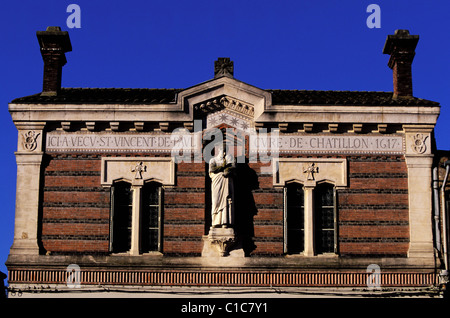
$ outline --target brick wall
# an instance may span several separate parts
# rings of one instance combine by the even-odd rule
[[[205,175],[205,163],[192,163],[190,164],[181,162],[177,164],[176,173],[176,186],[173,188],[166,188],[164,192],[164,209],[163,250],[164,254],[187,255],[200,255],[202,251],[203,245],[202,237],[205,233]]]
[[[255,248],[251,254],[256,255],[279,255],[283,254],[283,213],[284,209],[283,196],[283,189],[273,189],[273,184],[272,175],[261,174],[261,168],[263,165],[259,163],[255,163],[248,166],[256,172],[258,179],[258,184],[259,188],[252,191],[256,210],[253,220],[254,234],[254,242]]]
[[[109,246],[109,232],[110,194],[109,189],[100,186],[100,170],[101,162],[100,157],[95,155],[83,156],[71,156],[63,155],[59,156],[46,157],[44,168],[41,238],[44,252],[50,252],[54,254],[63,253],[107,253]]]
[[[406,256],[409,240],[407,174],[406,165],[402,157],[348,157],[349,187],[338,191],[338,254],[345,256]],[[59,253],[90,253],[105,254],[109,253],[110,190],[100,185],[101,155],[55,155],[47,157],[44,168],[41,239],[44,252]],[[162,246],[165,255],[200,256],[203,248],[202,236],[207,234],[210,226],[210,187],[206,163],[179,163],[176,167],[176,187],[165,187],[164,196]],[[261,174],[261,163],[252,163],[248,165],[241,165],[236,181],[237,204],[236,219],[238,233],[243,238],[246,251],[253,255],[283,255],[283,190],[272,188],[272,175]]]
[[[409,244],[408,182],[406,164],[402,157],[349,157],[349,188],[338,192],[339,251],[341,255],[380,256],[406,256]]]

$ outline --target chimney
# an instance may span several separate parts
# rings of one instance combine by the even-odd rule
[[[65,53],[72,50],[70,39],[67,31],[61,31],[61,28],[56,26],[49,26],[46,31],[37,31],[37,36],[44,64],[43,89],[41,95],[52,96],[57,95],[61,88],[62,68],[67,62],[65,55]]]
[[[415,49],[419,39],[419,35],[410,35],[408,30],[396,30],[394,35],[388,35],[383,50],[383,54],[390,54],[388,65],[393,71],[393,79],[394,91],[393,98],[410,98],[413,96],[412,83],[412,76],[411,67],[415,54]]]

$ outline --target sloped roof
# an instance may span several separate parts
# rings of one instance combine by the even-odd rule
[[[137,88],[62,88],[58,95],[54,96],[45,96],[40,93],[15,99],[10,103],[21,104],[150,104],[168,104],[177,102],[177,94],[184,89],[159,89]],[[272,104],[277,105],[338,105],[397,106],[439,106],[438,102],[418,98],[414,97],[409,99],[392,99],[393,93],[389,92],[363,91],[334,91],[330,90],[326,91],[316,90],[293,90],[269,89],[265,91],[272,93]]]
[[[272,104],[295,105],[353,105],[394,106],[439,106],[438,102],[431,101],[413,97],[409,99],[400,98],[398,99],[393,99],[393,92],[362,91],[336,91],[306,90],[267,90],[272,93]]]

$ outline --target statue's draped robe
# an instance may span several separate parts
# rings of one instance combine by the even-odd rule
[[[229,205],[228,199],[231,198],[230,194],[230,189],[232,186],[232,182],[231,178],[225,177],[223,171],[221,171],[216,173],[212,172],[215,167],[223,166],[223,158],[217,157],[213,157],[210,162],[209,175],[211,179],[212,199],[212,226],[222,225],[227,224],[233,224],[233,218],[231,208]],[[227,164],[229,163],[233,163],[233,158],[230,156],[226,156],[225,159]]]

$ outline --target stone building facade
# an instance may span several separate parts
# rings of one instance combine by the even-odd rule
[[[405,30],[398,30],[387,38],[383,53],[390,55],[388,66],[393,70],[393,92],[275,90],[258,88],[234,78],[234,64],[229,58],[219,58],[214,64],[214,78],[186,89],[61,88],[61,73],[66,60],[65,54],[72,49],[68,33],[54,26],[37,33],[44,64],[43,92],[15,99],[8,106],[18,132],[17,161],[17,190],[14,240],[7,262],[10,290],[50,292],[76,289],[82,292],[109,287],[152,289],[156,286],[303,287],[361,288],[362,292],[372,286],[383,288],[411,288],[419,290],[437,290],[445,277],[439,274],[446,269],[446,245],[436,246],[437,239],[446,243],[445,208],[440,209],[437,218],[432,184],[434,167],[438,167],[433,131],[440,111],[440,103],[413,97],[411,67],[418,38]],[[213,188],[209,161],[221,148],[233,157],[235,163],[230,173],[226,209],[233,218],[229,223],[212,227]],[[442,172],[438,187],[443,185]]]

